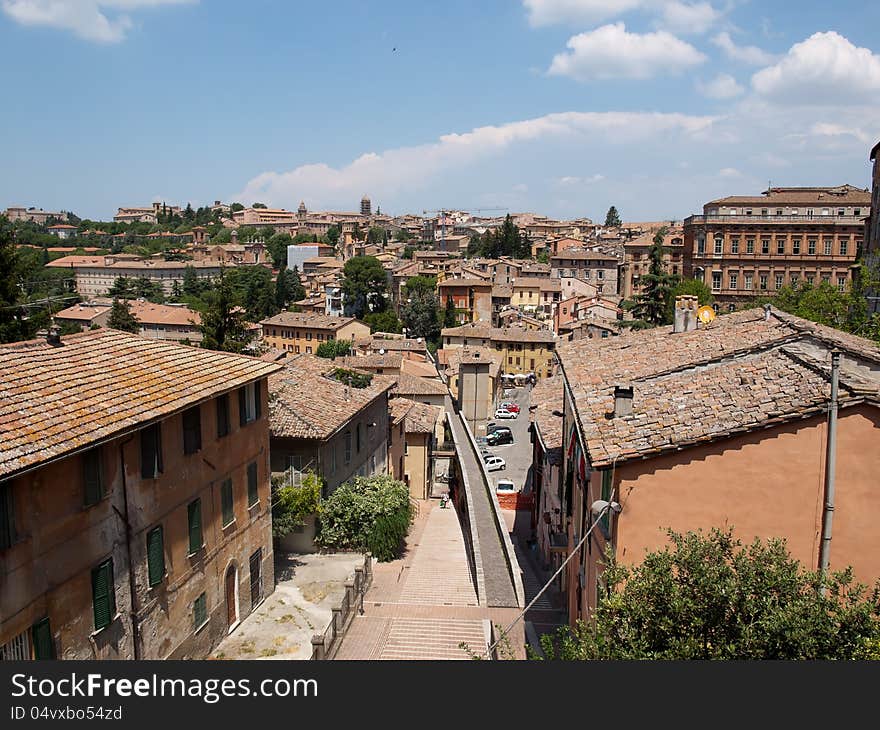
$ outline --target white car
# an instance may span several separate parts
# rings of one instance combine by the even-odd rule
[[[504,459],[497,456],[493,456],[486,460],[486,467],[488,471],[504,470],[506,467],[506,463]]]
[[[516,488],[513,481],[506,479],[499,479],[496,484],[496,492],[502,494],[511,494],[516,492]]]
[[[494,419],[516,419],[518,414],[502,409],[495,410]]]

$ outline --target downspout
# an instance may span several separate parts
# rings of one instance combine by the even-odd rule
[[[126,550],[127,554],[131,611],[130,613],[132,629],[133,652],[135,660],[141,660],[140,637],[138,618],[137,595],[131,544],[131,528],[129,518],[129,513],[124,453],[123,446],[135,438],[131,435],[126,441],[120,442],[119,448],[122,488],[125,530],[126,532]]]
[[[839,378],[840,354],[839,350],[832,350],[831,355],[832,360],[831,371],[831,399],[829,408],[826,450],[823,528],[819,565],[820,579],[820,594],[824,595],[826,591],[825,580],[830,561],[830,553],[835,496],[836,445],[837,437],[838,389]]]

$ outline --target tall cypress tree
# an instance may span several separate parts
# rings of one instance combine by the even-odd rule
[[[633,316],[655,326],[668,323],[669,302],[673,291],[678,281],[678,277],[668,274],[662,257],[664,252],[663,242],[666,232],[666,228],[661,228],[656,234],[649,252],[650,265],[648,273],[640,278],[641,292],[634,297],[636,303],[632,310]]]

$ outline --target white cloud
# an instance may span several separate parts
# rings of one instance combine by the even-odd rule
[[[771,64],[776,61],[776,56],[761,49],[755,46],[739,46],[735,43],[727,32],[721,32],[712,39],[712,43],[721,49],[728,58],[745,64],[758,66]]]
[[[557,183],[561,186],[574,186],[582,184],[592,184],[601,181],[605,179],[604,175],[597,173],[585,178],[574,176],[565,176],[558,178]]]
[[[2,11],[19,24],[27,26],[46,26],[70,31],[84,40],[106,43],[117,43],[122,41],[133,26],[132,18],[125,12],[165,5],[187,4],[199,0],[2,0]],[[114,11],[112,17],[107,14],[107,10]]]
[[[725,167],[720,170],[718,174],[722,177],[728,178],[732,178],[741,177],[742,173],[738,169],[731,167]]]
[[[637,9],[645,4],[645,0],[523,0],[523,4],[528,14],[529,23],[534,27],[568,23],[579,24],[586,24],[600,21],[620,15],[631,10]]]
[[[704,62],[707,58],[694,47],[665,31],[641,34],[627,32],[623,22],[608,25],[571,37],[567,44],[569,51],[557,54],[554,58],[548,71],[552,75],[568,76],[579,81],[600,80],[618,78],[647,79],[662,73],[676,73]]]
[[[585,141],[598,142],[604,145],[619,144],[631,145],[648,140],[661,140],[665,143],[683,137],[700,137],[711,128],[717,118],[709,116],[690,116],[676,113],[604,112],[562,112],[527,120],[477,128],[467,133],[444,135],[434,142],[416,146],[391,149],[380,153],[367,153],[342,167],[332,167],[323,163],[305,164],[286,172],[265,172],[251,179],[242,191],[232,196],[233,200],[260,200],[272,205],[290,205],[302,198],[318,201],[325,205],[344,205],[347,201],[359,199],[364,190],[369,190],[373,199],[400,196],[416,187],[430,184],[447,172],[454,171],[456,175],[484,158],[497,155],[514,145],[552,139],[570,140],[574,146],[583,146]],[[591,181],[596,182],[602,177],[594,175]]]
[[[756,72],[752,78],[752,87],[758,94],[775,102],[793,102],[814,105],[873,103],[880,88],[880,57],[867,48],[857,47],[846,38],[833,31],[816,33],[805,40],[792,46],[784,58],[774,65]]]
[[[870,145],[874,140],[873,136],[860,128],[854,127],[848,127],[835,123],[821,122],[817,122],[810,127],[809,134],[818,137],[851,137],[865,145]]]
[[[673,32],[699,34],[704,33],[717,23],[723,14],[707,2],[700,2],[689,4],[675,0],[663,3],[661,13],[660,26]]]
[[[582,182],[582,178],[575,176],[564,176],[558,179],[558,184],[564,186],[576,185]]]
[[[721,100],[733,98],[744,93],[744,88],[730,75],[721,73],[708,82],[698,81],[696,85],[699,92],[709,98]]]

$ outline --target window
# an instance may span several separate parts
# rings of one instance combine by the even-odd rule
[[[165,576],[163,527],[159,525],[150,530],[147,534],[147,557],[149,586],[152,587],[161,583]]]
[[[116,613],[115,592],[112,557],[92,570],[92,588],[94,623],[96,631],[107,627],[112,621]]]
[[[256,606],[263,598],[262,578],[262,549],[259,548],[249,557],[251,602],[252,608]]]
[[[612,470],[602,470],[601,496],[602,500],[610,501],[612,492]],[[600,527],[606,539],[610,537],[610,523],[611,511],[610,509],[605,512],[600,521]]]
[[[362,437],[363,427],[361,423],[358,423],[356,427],[356,452],[360,453],[362,446]]]
[[[840,255],[843,256],[848,254],[848,239],[840,239],[839,245],[840,251]]]
[[[800,253],[800,239],[792,239],[792,254],[799,255]]]
[[[735,254],[739,254],[739,238],[731,238],[731,253]]]
[[[161,425],[157,423],[142,430],[140,439],[141,441],[141,455],[142,477],[145,479],[157,478],[163,471],[161,447]]]
[[[768,280],[768,275],[762,273],[759,277],[759,288],[762,290],[767,290]]]
[[[52,637],[50,625],[48,616],[34,624],[31,629],[31,635],[34,660],[50,660],[55,659],[54,642]]]
[[[201,448],[201,428],[200,407],[196,406],[184,412],[182,417],[183,425],[183,431],[184,453],[188,455],[198,452]]]
[[[738,287],[738,273],[729,273],[729,288],[735,291]]]
[[[247,467],[248,501],[248,506],[251,507],[258,503],[259,499],[258,488],[258,470],[256,462],[252,462]]]
[[[95,504],[101,500],[105,494],[103,481],[102,456],[101,448],[97,447],[83,454],[84,498],[84,502],[85,506],[90,506]]]
[[[824,251],[823,249],[824,255],[828,256],[832,255],[833,249],[833,239],[829,238],[825,238],[823,241]]]
[[[806,282],[809,286],[813,286],[814,282],[814,275],[807,275],[805,278]]]
[[[777,255],[785,255],[785,239],[777,239]]]
[[[714,254],[719,255],[723,254],[723,238],[719,237],[715,237],[714,242]]]
[[[846,285],[846,276],[837,276],[837,286],[840,292],[845,291]]]
[[[14,513],[13,492],[11,482],[0,482],[0,550],[8,548],[16,541],[16,537]]]
[[[799,276],[796,274],[791,274],[790,277],[790,282],[792,287],[796,287],[798,284],[799,280]]]
[[[239,405],[240,425],[243,426],[260,418],[261,416],[261,398],[260,381],[239,388]]]
[[[231,479],[226,479],[221,484],[222,527],[226,527],[233,522],[235,518],[234,511],[233,484]]]
[[[200,497],[188,504],[187,510],[189,541],[189,554],[193,554],[199,551],[203,545],[203,541],[201,515],[201,504]]]
[[[753,282],[753,276],[750,272],[744,275],[744,290],[751,290]]]
[[[808,255],[816,255],[816,243],[817,243],[815,239],[808,239]]]
[[[775,289],[778,290],[782,288],[783,286],[783,275],[781,274],[776,274],[775,277]]]
[[[762,239],[761,246],[761,253],[767,255],[765,254],[769,254],[770,246],[770,239]]]
[[[198,631],[202,627],[208,622],[206,599],[206,593],[202,592],[196,599],[193,604],[193,627],[194,631]]]
[[[223,394],[216,399],[217,431],[217,437],[220,438],[227,436],[230,432],[229,405],[229,398],[228,394]]]
[[[307,332],[306,335],[306,340],[308,341],[312,341],[312,332]]]
[[[698,254],[704,254],[705,252],[705,241],[702,237],[697,240],[697,250]]]
[[[721,287],[721,281],[722,273],[719,271],[712,271],[712,290],[719,290]]]
[[[753,254],[754,252],[754,246],[755,242],[754,239],[747,239],[746,244],[746,253],[749,254]]]
[[[306,346],[305,350],[306,354],[312,354],[312,347],[310,346]]]
[[[344,460],[345,464],[349,464],[351,462],[352,448],[352,438],[351,431],[349,430],[345,432],[345,445]]]

